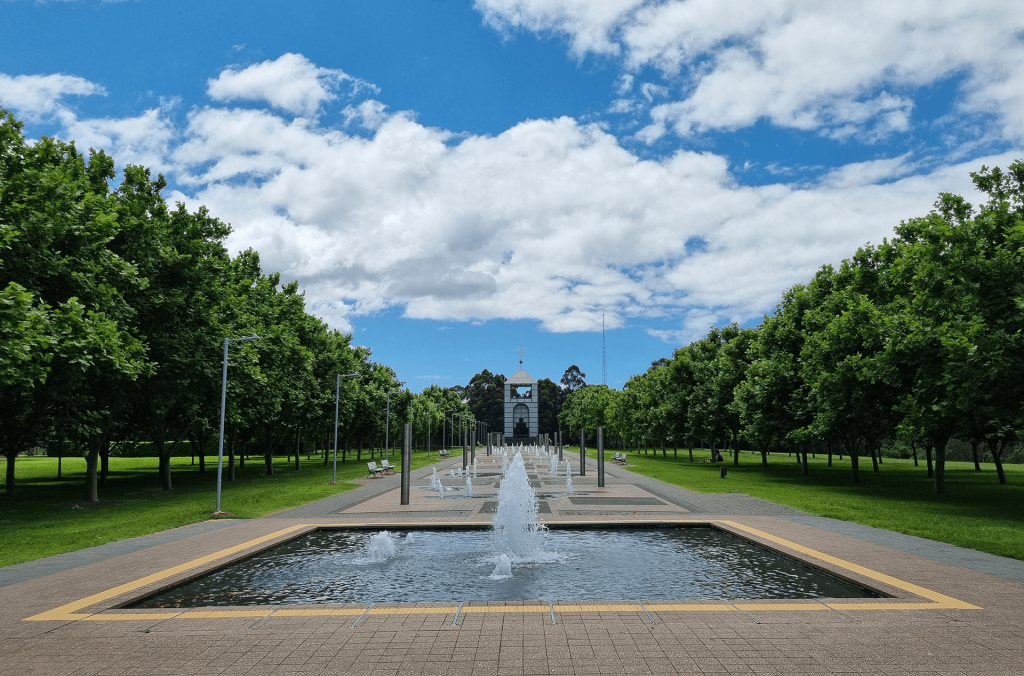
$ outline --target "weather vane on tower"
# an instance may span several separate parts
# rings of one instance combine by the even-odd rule
[[[523,363],[522,356],[523,358],[524,351],[522,347],[519,348],[520,355],[520,359],[519,362],[521,366]]]

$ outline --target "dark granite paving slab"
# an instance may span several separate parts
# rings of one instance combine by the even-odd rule
[[[32,561],[0,568],[0,587],[38,578],[54,573],[68,570],[168,543],[177,541],[235,525],[242,521],[225,519],[206,521],[144,536],[137,537]]]
[[[569,502],[574,505],[664,505],[665,502],[656,498],[626,497],[569,497]]]
[[[359,516],[364,517],[369,520],[374,520],[378,521],[389,518],[406,519],[410,518],[411,512],[387,511],[389,512],[360,512]],[[472,509],[453,509],[451,510],[430,510],[430,516],[436,518],[452,516],[459,517],[468,515],[472,513]],[[413,513],[412,516],[418,516]]]

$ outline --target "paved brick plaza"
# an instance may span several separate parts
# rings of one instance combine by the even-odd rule
[[[414,472],[413,506],[399,506],[398,476],[368,480],[358,489],[262,519],[202,524],[0,570],[0,674],[599,674],[603,673],[830,674],[1024,674],[1024,563],[816,517],[737,494],[700,495],[608,465],[606,489],[597,489],[592,462],[586,477],[573,477],[574,488],[588,495],[575,499],[564,496],[564,477],[549,477],[544,462],[527,462],[530,478],[540,497],[540,518],[550,525],[709,522],[890,594],[892,598],[783,602],[587,601],[572,599],[505,604],[453,601],[449,604],[237,607],[202,609],[118,610],[120,605],[322,524],[399,529],[435,525],[471,527],[489,523],[494,511],[498,467],[480,453],[473,499],[427,500],[430,468]],[[462,465],[458,459],[439,462],[439,472]],[[642,569],[622,573],[642,577]],[[577,471],[579,457],[568,455]]]

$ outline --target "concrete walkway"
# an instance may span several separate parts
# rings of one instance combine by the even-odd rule
[[[598,488],[591,460],[587,477],[573,476],[575,496],[564,494],[565,476],[550,476],[545,461],[527,458],[528,476],[539,497],[540,519],[552,527],[709,523],[888,594],[889,598],[861,600],[753,601],[618,600],[505,603],[479,603],[453,592],[451,603],[318,606],[254,606],[193,609],[120,610],[126,603],[324,525],[369,528],[486,527],[493,515],[500,469],[479,453],[473,499],[458,495],[464,479],[443,478],[454,499],[439,499],[429,488],[430,467],[413,472],[413,505],[399,506],[398,475],[369,481],[365,486],[259,520],[209,522],[0,570],[0,674],[275,674],[279,673],[432,674],[765,673],[777,674],[1024,674],[1024,564],[877,529],[816,517],[737,494],[699,495],[608,465],[606,487]],[[435,465],[442,475],[462,464],[456,458]]]

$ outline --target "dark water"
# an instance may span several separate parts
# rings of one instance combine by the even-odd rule
[[[708,600],[842,598],[874,597],[878,595],[733,535],[710,527],[620,530],[557,530],[545,533],[545,555],[532,562],[513,562],[513,578],[501,580],[490,579],[495,564],[490,531],[414,531],[412,542],[405,539],[406,532],[394,533],[395,557],[374,563],[366,553],[371,532],[326,530],[314,532],[133,604],[137,608],[218,606],[223,605],[430,602],[553,600],[697,599]]]

